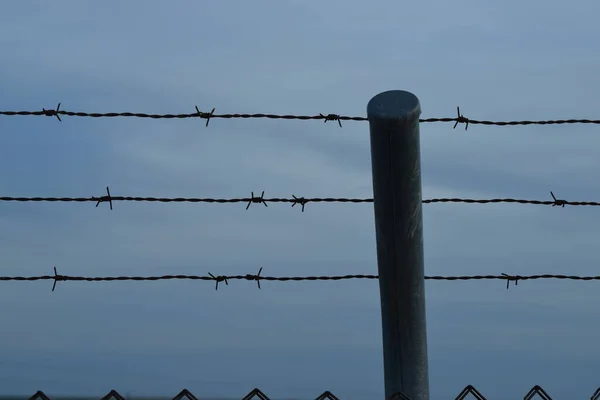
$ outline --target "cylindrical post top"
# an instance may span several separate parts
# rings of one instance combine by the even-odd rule
[[[409,92],[401,90],[391,90],[379,94],[373,97],[369,102],[367,106],[367,116],[370,121],[373,118],[377,119],[400,120],[405,120],[413,118],[418,118],[421,112],[419,100],[415,95]]]

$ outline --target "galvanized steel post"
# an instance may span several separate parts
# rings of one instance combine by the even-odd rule
[[[418,98],[410,92],[395,90],[381,93],[372,98],[367,106],[370,134],[377,253],[382,319],[384,374],[386,399],[399,392],[413,400],[429,400],[428,356],[427,351],[422,213],[419,120],[421,111]]]

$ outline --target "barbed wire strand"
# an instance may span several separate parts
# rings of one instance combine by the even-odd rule
[[[49,280],[54,281],[52,291],[55,290],[57,282],[62,281],[106,282],[123,281],[153,281],[176,280],[198,280],[215,282],[215,290],[219,289],[219,282],[228,285],[230,280],[240,280],[255,281],[259,290],[261,281],[277,281],[281,282],[292,281],[334,281],[358,279],[378,279],[378,275],[360,274],[355,274],[328,276],[290,276],[278,277],[261,275],[262,267],[258,270],[258,274],[230,275],[214,275],[210,272],[205,275],[183,275],[135,276],[105,276],[101,277],[79,276],[74,276],[58,274],[56,267],[54,267],[54,275],[28,276],[0,276],[0,281],[28,281],[26,282]],[[582,281],[595,281],[600,280],[600,276],[586,276],[555,274],[527,275],[515,275],[502,273],[501,275],[491,275],[425,276],[425,280],[455,281],[480,280],[502,280],[507,282],[507,290],[512,281],[516,286],[519,281],[546,279],[573,280]]]
[[[4,196],[0,197],[0,201],[7,202],[95,202],[97,207],[104,202],[108,202],[111,210],[113,209],[113,202],[123,201],[130,202],[193,203],[215,203],[219,204],[230,203],[246,203],[246,211],[254,203],[268,207],[268,203],[291,203],[292,207],[300,204],[303,213],[307,203],[372,203],[374,198],[314,198],[298,197],[294,195],[290,198],[265,198],[263,190],[260,196],[256,196],[251,191],[251,197],[237,198],[190,198],[178,197],[174,198],[154,197],[111,196],[109,187],[106,187],[107,195],[98,197],[94,196],[90,197],[20,197]],[[592,201],[570,201],[556,198],[551,190],[552,200],[535,200],[508,198],[478,199],[462,198],[435,198],[422,200],[423,204],[444,203],[458,203],[479,204],[502,203],[511,203],[565,207],[565,205],[574,206],[600,206],[600,202]]]
[[[131,117],[153,119],[179,119],[198,118],[205,119],[207,127],[210,120],[215,118],[228,119],[259,119],[312,120],[335,121],[342,128],[342,121],[369,121],[366,117],[347,116],[334,113],[313,115],[269,114],[261,113],[250,114],[240,113],[215,114],[215,107],[209,112],[203,112],[195,105],[195,112],[176,114],[157,114],[126,112],[108,112],[104,113],[92,112],[77,112],[62,110],[60,102],[55,109],[43,109],[39,111],[0,111],[0,115],[9,116],[40,116],[55,117],[62,122],[60,116],[100,118]],[[600,124],[600,120],[592,119],[575,119],[541,120],[501,121],[478,120],[465,117],[457,106],[457,116],[449,118],[432,118],[420,119],[420,123],[454,122],[454,129],[460,124],[465,124],[465,131],[471,125],[506,126],[529,125],[588,124]]]

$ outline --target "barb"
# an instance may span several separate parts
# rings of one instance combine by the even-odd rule
[[[329,114],[327,115],[319,114],[324,120],[325,124],[328,121],[337,121],[339,125],[340,129],[342,127],[341,120],[341,116],[337,114]]]
[[[197,115],[198,117],[206,119],[206,125],[205,125],[207,128],[211,117],[215,116],[214,115],[215,108],[212,109],[210,113],[205,113],[200,111],[197,106],[195,106],[196,112],[197,110]]]
[[[264,191],[262,191],[262,193],[260,197],[256,197],[252,191],[251,193],[251,197],[252,198],[248,199],[248,203],[246,207],[246,210],[248,210],[251,204],[254,203],[260,203],[264,204],[265,207],[268,207],[266,202],[264,198]]]
[[[232,203],[246,203],[246,210],[250,209],[251,203],[261,203],[267,208],[269,203],[291,203],[292,208],[297,204],[301,205],[301,211],[304,212],[305,205],[309,203],[373,203],[373,198],[335,198],[331,197],[317,198],[298,197],[294,195],[290,198],[264,198],[264,190],[259,197],[251,193],[251,197],[237,198],[214,198],[150,197],[112,196],[108,186],[106,186],[107,195],[98,197],[94,196],[90,197],[20,197],[6,196],[0,197],[0,202],[96,202],[96,207],[103,202],[109,202],[111,211],[113,202],[123,201],[128,202],[192,203],[215,203],[219,204]],[[555,206],[563,207],[567,205],[572,206],[600,206],[600,202],[592,201],[569,201],[562,199],[557,199],[551,190],[552,200],[534,200],[510,198],[477,199],[463,198],[435,198],[422,200],[423,204],[447,203],[485,204],[500,203],[508,203],[538,205]]]
[[[54,272],[54,276],[53,278],[54,280],[52,288],[52,292],[54,292],[56,287],[57,282],[60,280],[64,280],[61,275],[60,276],[57,272],[56,266],[53,267]]]
[[[361,274],[324,276],[288,276],[278,277],[261,275],[262,267],[258,270],[258,274],[232,275],[214,275],[210,272],[206,275],[171,275],[149,276],[105,276],[101,277],[79,276],[74,276],[58,274],[56,267],[53,267],[54,275],[28,276],[0,276],[0,281],[23,281],[27,282],[49,280],[53,281],[52,291],[55,291],[57,281],[109,282],[120,281],[153,281],[176,280],[192,280],[215,281],[215,290],[218,290],[219,283],[224,282],[227,286],[230,280],[237,280],[256,281],[259,290],[261,289],[260,281],[277,281],[281,282],[294,281],[336,281],[358,279],[367,279],[374,280],[378,279],[378,275]],[[500,280],[507,281],[507,290],[511,281],[517,283],[517,281],[548,279],[587,281],[600,281],[600,275],[595,276],[562,275],[554,274],[532,275],[511,275],[503,273],[499,275],[492,275],[424,276],[426,280],[452,281],[483,280]]]
[[[210,272],[208,273],[211,279],[215,281],[215,290],[218,290],[218,284],[221,282],[225,282],[226,285],[228,285],[228,277],[226,276],[216,276],[216,277],[211,273]]]
[[[459,123],[465,123],[465,132],[468,128],[469,123],[469,119],[464,117],[460,112],[460,109],[457,105],[457,115],[456,122],[453,127],[453,129],[455,129]]]
[[[125,112],[109,112],[105,113],[91,112],[76,112],[60,110],[60,102],[56,109],[37,111],[0,111],[0,115],[9,116],[44,116],[55,117],[61,120],[59,116],[102,118],[127,117],[158,119],[178,119],[197,118],[206,119],[206,127],[212,118],[230,119],[273,119],[296,120],[310,120],[337,121],[340,127],[342,127],[341,121],[369,121],[366,117],[347,116],[331,113],[321,113],[313,115],[268,114],[262,113],[248,114],[240,113],[214,114],[214,107],[210,113],[200,111],[196,105],[194,113],[169,114],[156,114]],[[470,125],[506,126],[580,124],[600,124],[600,120],[594,119],[574,119],[540,120],[502,121],[479,120],[467,118],[462,115],[458,106],[457,109],[457,116],[452,118],[432,118],[420,119],[420,123],[447,122],[454,123],[454,128],[461,123],[465,123],[465,131]]]
[[[106,186],[107,196],[101,197],[98,200],[96,204],[96,208],[98,207],[101,202],[108,201],[110,206],[110,210],[113,210],[112,198],[110,192],[108,185],[107,188]]]
[[[53,117],[51,116],[55,116],[60,122],[61,120],[59,113],[61,113],[60,109],[61,103],[58,103],[58,104],[55,110],[49,109],[51,110],[42,109],[42,111],[43,115]]]

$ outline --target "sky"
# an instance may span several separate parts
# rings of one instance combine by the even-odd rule
[[[156,1],[102,2],[65,0],[5,2],[0,17],[0,110],[42,110],[61,104],[63,111],[185,113],[216,108],[215,113],[336,114],[366,117],[366,105],[375,94],[394,89],[408,90],[419,98],[423,118],[455,116],[457,105],[467,118],[505,121],[600,117],[596,94],[600,89],[597,16],[600,9],[598,1],[429,1],[404,3],[392,1]],[[382,398],[384,392],[379,287],[375,280],[329,282],[261,282],[232,281],[215,291],[213,282],[60,282],[52,293],[52,282],[0,282],[0,393],[29,396],[37,390],[53,395],[101,396],[113,388],[123,394],[173,396],[185,387],[199,397],[241,398],[256,386],[272,398],[312,399],[327,389],[342,399]],[[216,119],[156,120],[119,118],[0,116],[0,196],[102,196],[107,185],[114,196],[201,197],[240,198],[265,191],[265,197],[373,197],[368,123],[315,121]],[[96,276],[185,274],[226,275],[255,273],[261,266],[267,276],[377,274],[373,204],[309,203],[303,212],[288,205],[202,204],[114,203],[114,210],[91,203],[0,203],[0,276],[31,276],[53,274]],[[600,290],[596,282],[542,280],[521,282],[507,291],[505,281],[425,282],[431,399],[452,399],[469,383],[490,399],[521,399],[533,385],[540,385],[555,399],[588,399],[600,383],[599,312]],[[600,201],[598,125],[513,126],[509,127],[470,125],[467,131],[450,123],[422,123],[421,128],[422,198],[449,197],[485,198],[505,197],[551,200],[550,193],[570,201]],[[511,204],[423,204],[425,275],[532,274],[598,275],[598,210],[594,207],[557,207]]]

